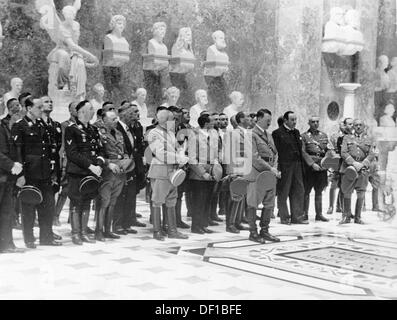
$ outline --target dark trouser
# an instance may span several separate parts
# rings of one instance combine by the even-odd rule
[[[209,212],[209,218],[213,220],[217,218],[217,207],[218,205],[220,192],[222,183],[220,182],[216,182],[214,185],[214,187],[211,193],[210,203]]]
[[[12,221],[14,213],[13,206],[13,184],[8,182],[3,182],[5,183],[0,183],[0,250],[8,249],[13,241],[12,234]]]
[[[204,228],[208,227],[209,217],[209,211],[211,194],[214,186],[214,182],[208,181],[190,180],[191,187],[194,191],[192,194],[192,229],[200,228]]]
[[[191,214],[192,206],[192,192],[191,188],[190,181],[189,179],[185,179],[185,180],[178,188],[178,194],[176,206],[176,211],[177,223],[179,223],[183,220],[181,220],[182,200],[183,194],[185,194],[186,207],[187,209],[188,215]]]
[[[238,201],[235,201],[230,198],[232,197],[229,197],[227,202],[226,217],[226,227],[236,226],[240,224],[241,222],[241,218],[245,209],[245,196],[242,200]]]
[[[33,230],[35,218],[36,208],[38,213],[38,218],[40,230],[40,241],[42,242],[53,241],[52,223],[55,211],[55,204],[54,193],[51,184],[51,180],[27,180],[27,185],[31,185],[37,187],[41,191],[43,199],[42,203],[36,206],[24,203],[21,204],[22,210],[22,218],[23,234],[25,243],[30,242],[34,242],[34,237]]]
[[[122,229],[129,229],[133,223],[137,222],[136,211],[136,205],[137,187],[136,180],[132,180],[127,183],[124,187],[120,195],[117,200],[114,212],[113,223],[113,230],[116,231]]]
[[[225,215],[226,213],[228,193],[228,191],[221,190],[219,194],[219,215]]]
[[[263,208],[261,212],[261,216],[260,225],[262,231],[268,232],[269,227],[271,220],[271,216],[273,212],[275,204],[275,190],[268,190],[262,200]],[[252,206],[255,204],[250,203],[249,205],[247,202],[247,218],[251,233],[257,231],[256,219],[256,214],[257,208]]]
[[[310,193],[314,187],[315,193],[315,206],[316,216],[322,215],[322,191],[326,188],[327,184],[327,171],[320,171],[316,172],[310,168],[307,168],[305,179],[305,184],[304,207],[304,212],[307,217],[309,209],[310,201]]]
[[[292,163],[284,164],[286,163],[280,163],[281,178],[277,184],[277,204],[280,218],[283,220],[290,218],[293,220],[301,219],[304,214],[303,208],[304,202],[304,194],[303,171],[301,162],[297,161]],[[288,197],[290,205],[291,217],[288,210],[287,201]]]

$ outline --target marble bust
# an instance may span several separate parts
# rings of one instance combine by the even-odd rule
[[[130,103],[133,105],[136,105],[139,111],[140,119],[141,120],[139,120],[143,127],[147,127],[147,126],[151,125],[151,120],[153,119],[148,117],[148,109],[146,103],[147,94],[147,90],[144,88],[138,88],[136,91],[135,96],[136,94],[136,99]]]
[[[333,53],[337,53],[341,48],[343,41],[344,36],[341,28],[344,24],[344,12],[342,8],[338,7],[333,7],[330,12],[330,20],[326,23],[324,31],[324,36],[322,44],[322,52]]]
[[[385,71],[388,67],[389,63],[389,59],[386,55],[382,55],[378,57],[378,61],[375,73],[376,73],[375,86],[375,91],[378,92],[385,90],[388,90],[390,86],[390,79],[388,73]]]
[[[214,44],[210,46],[207,50],[206,61],[204,64],[205,67],[204,72],[204,76],[211,76],[218,77],[222,75],[230,69],[228,67],[230,63],[228,55],[225,51],[226,46],[225,35],[223,31],[218,30],[213,33],[212,36]]]
[[[163,42],[166,33],[167,27],[164,22],[155,22],[152,29],[153,34],[153,38],[148,42],[148,54],[143,55],[144,59],[144,63],[143,70],[163,70],[169,66],[169,60],[170,56],[168,54],[168,48]]]
[[[341,47],[341,48],[338,52],[339,55],[346,55],[350,56],[362,51],[364,47],[364,40],[362,32],[360,30],[360,14],[357,10],[351,9],[345,13],[344,18],[346,25],[342,27],[342,32],[344,36],[343,38],[345,45]]]
[[[192,50],[192,33],[191,28],[187,27],[183,27],[179,31],[178,37],[172,48],[171,55],[171,67],[170,72],[181,73],[186,73],[194,68],[196,59]]]
[[[178,106],[177,104],[180,97],[180,90],[176,87],[172,86],[174,87],[169,87],[164,93],[165,98],[165,102],[160,106],[163,106],[167,108],[171,106]]]
[[[104,40],[103,63],[104,66],[113,67],[120,67],[125,64],[129,62],[130,58],[130,48],[129,44],[122,34],[125,29],[126,25],[126,18],[121,15],[114,15],[111,20],[110,25],[111,33],[107,34]]]
[[[190,120],[189,124],[194,128],[198,128],[199,127],[198,120],[202,112],[207,110],[206,106],[208,105],[208,96],[206,91],[201,89],[197,90],[195,94],[196,104],[190,108]]]
[[[0,106],[0,117],[6,116],[8,113],[8,111],[6,107],[8,101],[13,98],[18,99],[18,98],[21,93],[23,86],[23,81],[19,78],[13,78],[10,83],[11,89],[10,91],[4,94],[3,101],[3,105]]]
[[[384,115],[380,118],[379,125],[381,127],[396,127],[396,124],[393,118],[393,116],[395,112],[395,108],[393,104],[390,103],[385,106]]]
[[[229,124],[228,129],[232,129],[232,125],[230,123],[230,119],[234,116],[239,112],[240,112],[244,103],[244,96],[241,92],[235,91],[231,93],[229,97],[231,101],[231,104],[224,109],[223,112],[227,116],[229,120]]]
[[[97,110],[101,109],[104,102],[104,98],[105,90],[104,86],[100,83],[96,83],[98,84],[95,84],[92,90],[94,95],[93,99],[90,100],[90,104],[91,103],[93,107],[95,112],[92,120],[90,121],[92,124],[96,122],[97,118],[96,111],[97,113]]]
[[[390,63],[392,69],[387,72],[387,76],[389,77],[389,87],[387,91],[389,93],[393,93],[397,92],[397,57],[393,57]]]

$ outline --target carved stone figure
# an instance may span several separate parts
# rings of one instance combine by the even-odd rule
[[[386,71],[387,67],[388,68],[389,63],[389,59],[386,55],[382,55],[378,57],[378,63],[376,69],[375,91],[380,92],[378,91],[388,90],[390,86],[390,79],[388,74]]]
[[[147,94],[147,90],[143,88],[138,88],[136,91],[136,100],[132,101],[131,104],[135,104],[138,108],[140,116],[140,120],[141,124],[145,127],[149,126],[151,123],[151,118],[148,118],[148,109],[146,103]]]
[[[96,67],[99,63],[98,58],[78,45],[80,34],[80,24],[75,19],[77,13],[81,6],[81,0],[75,0],[73,4],[65,6],[62,11],[65,20],[61,21],[57,14],[53,0],[36,0],[36,7],[42,16],[40,22],[41,27],[48,32],[52,40],[56,43],[56,47],[51,51],[47,58],[50,64],[49,73],[49,94],[52,95],[56,94],[56,90],[63,90],[70,91],[74,99],[81,100],[85,98],[86,92],[86,84],[87,78],[86,67]]]
[[[390,103],[386,105],[384,111],[384,115],[380,118],[379,125],[381,127],[396,127],[396,123],[393,118],[393,116],[395,113],[395,108],[393,104]]]
[[[344,18],[346,25],[341,28],[342,29],[343,39],[345,43],[338,52],[339,55],[347,55],[349,56],[362,51],[364,47],[364,40],[362,32],[360,30],[360,14],[357,10],[351,9],[345,13]]]
[[[95,111],[95,113],[92,120],[89,122],[94,123],[95,123],[97,119],[97,115],[96,114],[97,110],[101,109],[103,105],[104,101],[105,88],[104,87],[101,83],[98,83],[94,85],[93,90],[94,97],[90,101]]]
[[[169,61],[170,57],[168,54],[168,50],[167,46],[162,42],[165,36],[167,27],[164,22],[155,22],[152,29],[153,33],[153,37],[148,43],[148,54],[143,55],[144,59],[144,63],[143,68],[145,70],[153,70],[157,71],[165,69],[169,66]]]
[[[344,12],[342,8],[338,7],[333,7],[330,12],[330,20],[326,23],[324,31],[324,36],[322,46],[322,52],[333,53],[337,53],[341,48],[343,41],[343,37],[342,28],[341,28],[344,24]]]
[[[121,35],[125,29],[126,25],[126,18],[121,15],[116,15],[112,17],[109,27],[110,25],[111,33],[107,34],[104,40],[103,63],[104,66],[115,67],[120,67],[125,64],[129,62],[130,58],[130,47],[128,41]]]
[[[5,117],[8,113],[8,111],[6,107],[8,101],[13,98],[18,99],[18,98],[22,91],[23,87],[23,81],[19,78],[12,78],[10,82],[11,90],[3,95],[3,104],[0,105],[0,118]]]
[[[222,111],[224,112],[227,116],[229,120],[229,126],[228,128],[232,129],[232,127],[230,123],[230,119],[234,116],[239,112],[240,112],[244,103],[244,96],[241,92],[235,91],[231,93],[229,97],[231,101],[231,104]]]
[[[219,77],[229,70],[229,64],[230,64],[228,55],[225,51],[226,46],[225,35],[223,31],[218,30],[213,33],[212,36],[214,44],[210,46],[207,50],[206,62],[204,64],[205,68],[204,71],[204,75],[207,76]]]
[[[195,105],[191,107],[190,112],[190,124],[193,128],[197,128],[199,127],[198,123],[198,119],[200,115],[202,112],[207,110],[206,106],[208,105],[208,96],[206,91],[201,89],[196,91],[195,95],[196,103]]]
[[[186,73],[191,70],[193,70],[195,65],[196,59],[192,50],[192,32],[190,27],[184,27],[179,30],[178,38],[172,48],[171,67],[169,72],[178,73]]]
[[[180,97],[180,90],[177,88],[173,86],[174,87],[170,87],[166,90],[164,94],[165,98],[165,102],[160,106],[163,106],[167,108],[173,106],[178,106],[177,104]]]

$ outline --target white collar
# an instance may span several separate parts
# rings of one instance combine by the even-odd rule
[[[208,130],[202,129],[200,127],[199,132],[207,138],[209,137],[209,133]]]
[[[289,128],[285,123],[283,124],[284,126],[287,130],[288,131],[293,131],[294,129]]]
[[[128,132],[129,130],[128,126],[122,121],[120,119],[119,122],[125,131]]]
[[[256,127],[263,133],[266,133],[264,132],[267,131],[262,128],[257,124],[256,123]]]

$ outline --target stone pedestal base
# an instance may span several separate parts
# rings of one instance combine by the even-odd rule
[[[171,58],[170,63],[170,68],[169,72],[172,73],[185,74],[191,71],[195,68],[195,65],[197,60],[196,59],[192,59],[179,57],[174,57],[176,58]]]
[[[345,91],[344,108],[343,117],[346,118],[355,118],[355,90],[361,87],[361,84],[355,83],[340,83],[339,87],[344,89]]]
[[[143,70],[148,71],[160,71],[165,69],[168,68],[169,64],[170,56],[168,55],[162,55],[146,54],[144,55],[143,56]]]
[[[56,90],[50,94],[50,96],[53,101],[54,110],[51,114],[52,119],[61,123],[69,119],[70,118],[69,109],[69,104],[74,101],[74,97],[72,95],[70,91]]]
[[[217,77],[221,77],[224,73],[228,72],[230,63],[225,61],[226,62],[220,61],[207,61],[205,62],[204,63],[204,76]]]

